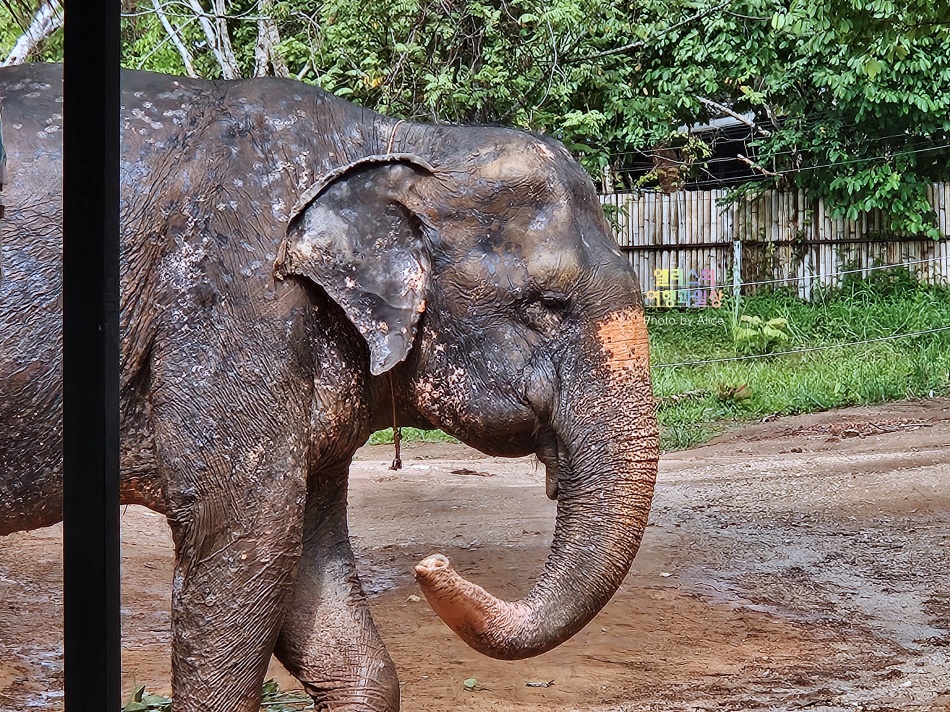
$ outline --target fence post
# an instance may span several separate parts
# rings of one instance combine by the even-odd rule
[[[86,0],[80,13],[79,3],[67,3],[64,32],[63,105],[63,333],[63,541],[64,707],[71,712],[113,712],[121,703],[120,533],[119,508],[120,457],[119,322],[120,8],[120,0]]]
[[[742,257],[742,241],[739,239],[733,239],[733,274],[732,278],[733,298],[737,304],[740,297],[741,287]]]

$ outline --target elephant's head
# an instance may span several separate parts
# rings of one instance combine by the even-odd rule
[[[371,373],[387,379],[379,393],[396,393],[400,422],[441,428],[486,453],[514,456],[536,453],[547,469],[547,494],[559,502],[552,552],[533,590],[521,601],[505,603],[458,576],[442,556],[429,557],[416,567],[417,577],[433,609],[472,647],[497,658],[521,658],[548,651],[581,629],[610,600],[633,562],[647,519],[658,460],[657,432],[649,371],[647,336],[637,279],[613,240],[589,178],[557,141],[502,129],[420,128],[410,154],[375,156],[335,171],[303,197],[290,226],[280,269],[312,279],[337,301],[367,341]],[[392,414],[388,401],[379,410]]]

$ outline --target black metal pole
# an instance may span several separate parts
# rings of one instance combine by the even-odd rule
[[[120,708],[119,498],[118,271],[119,46],[119,0],[86,0],[66,3],[64,82],[64,547],[65,704],[67,712],[112,712]]]

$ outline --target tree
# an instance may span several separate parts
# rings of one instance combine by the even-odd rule
[[[901,4],[889,0],[735,1],[722,11],[705,17],[689,33],[663,36],[637,57],[646,71],[643,79],[663,78],[668,68],[681,68],[679,88],[665,86],[662,92],[695,98],[709,110],[702,97],[714,97],[736,110],[755,113],[757,165],[763,168],[761,186],[797,186],[822,199],[839,213],[852,218],[875,207],[885,212],[893,231],[937,236],[924,189],[934,181],[947,180],[950,149],[950,56],[945,49],[950,38],[950,13],[943,4],[917,0]]]
[[[126,0],[124,63],[129,67],[209,77],[251,76],[266,73],[298,76],[368,107],[403,118],[453,122],[496,122],[554,134],[575,152],[597,182],[606,169],[622,176],[638,156],[656,157],[664,169],[656,173],[671,184],[670,171],[701,173],[709,149],[680,128],[730,113],[749,121],[754,153],[747,158],[762,178],[744,190],[798,186],[849,218],[872,209],[882,209],[894,231],[936,236],[924,191],[930,183],[950,178],[950,8],[928,0],[521,0],[378,0],[371,4],[327,0]],[[22,0],[0,0],[0,29],[14,2],[23,16]],[[56,58],[55,33],[34,55]],[[0,31],[0,48],[13,46],[14,33]]]
[[[941,2],[879,0],[643,0],[618,4],[587,0],[438,2],[425,0],[383,0],[369,12],[344,0],[329,0],[320,6],[319,23],[325,32],[313,62],[324,70],[319,82],[333,91],[396,115],[458,121],[499,121],[554,133],[578,153],[596,181],[606,165],[622,171],[637,153],[653,154],[672,145],[688,145],[697,166],[705,154],[677,130],[715,115],[752,113],[756,155],[749,161],[760,169],[763,179],[746,190],[778,185],[800,187],[849,218],[875,208],[884,211],[894,231],[937,236],[924,192],[930,182],[950,179],[950,21],[950,10]]]
[[[826,0],[820,3],[791,3],[774,11],[767,28],[776,57],[756,77],[761,89],[739,87],[745,101],[760,114],[784,117],[779,128],[761,142],[759,154],[781,171],[780,181],[801,185],[851,219],[875,207],[889,216],[892,230],[938,237],[924,191],[931,182],[947,180],[950,151],[950,11],[945,4],[919,0],[898,3],[890,0]]]

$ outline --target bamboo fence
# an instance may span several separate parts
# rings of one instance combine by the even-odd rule
[[[834,217],[820,201],[806,201],[803,192],[767,191],[754,198],[725,203],[726,190],[620,193],[601,195],[602,203],[613,206],[615,237],[636,270],[644,293],[667,288],[663,282],[672,276],[678,280],[671,288],[709,288],[711,278],[717,288],[746,293],[763,288],[792,288],[804,299],[810,299],[816,287],[838,285],[845,274],[868,274],[884,265],[903,265],[925,283],[950,284],[950,182],[933,185],[928,194],[943,240],[903,236],[890,231],[880,213],[873,211],[855,220]]]

